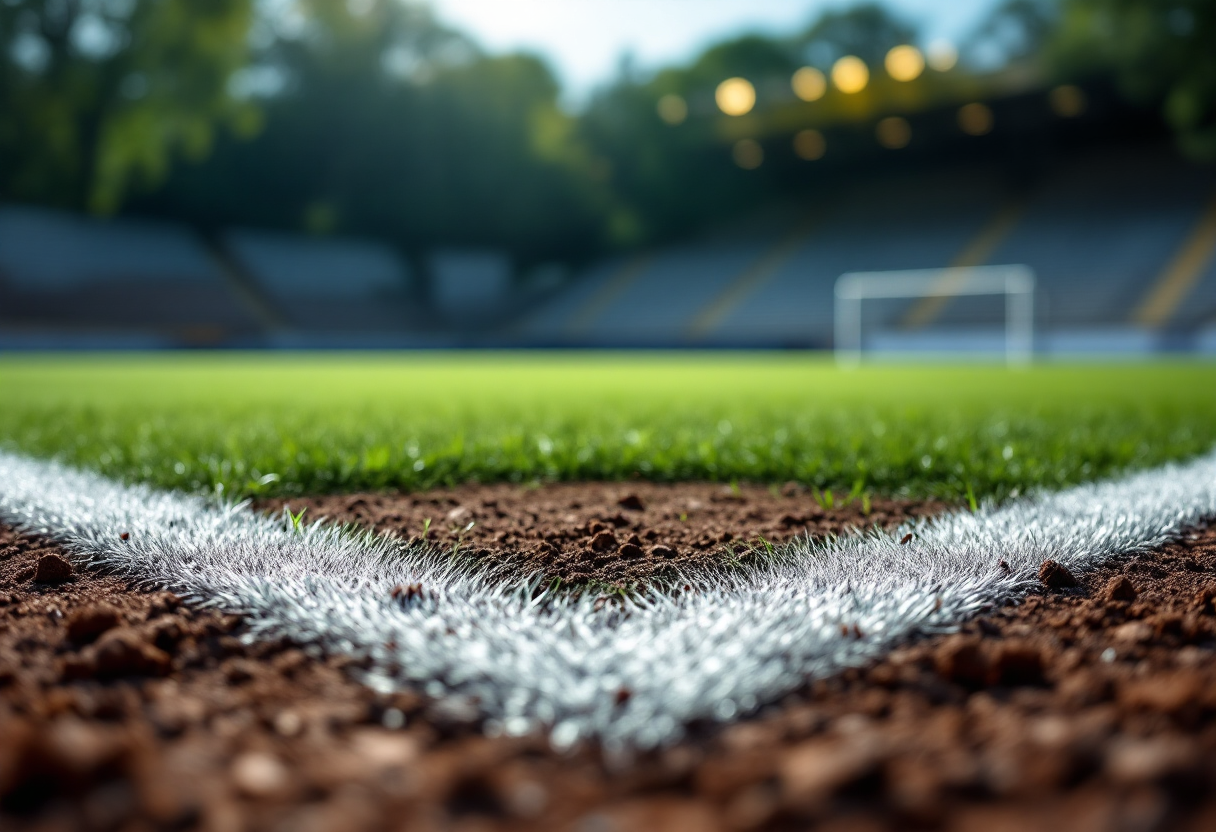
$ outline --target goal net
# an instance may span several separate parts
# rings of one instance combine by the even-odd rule
[[[866,300],[943,298],[982,295],[1005,295],[1005,327],[1004,352],[1007,363],[1016,365],[1029,363],[1033,353],[1035,276],[1030,267],[1021,264],[977,267],[845,273],[835,283],[834,344],[837,363],[845,367],[860,365],[863,357],[862,306]]]

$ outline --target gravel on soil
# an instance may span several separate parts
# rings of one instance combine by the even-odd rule
[[[116,577],[79,570],[58,584],[34,580],[40,559],[61,553],[46,541],[0,527],[0,829],[376,830],[397,829],[743,830],[748,829],[1010,829],[1131,830],[1216,829],[1216,528],[1204,527],[1156,552],[1075,577],[1076,586],[1047,586],[1023,604],[965,624],[960,633],[913,643],[871,666],[814,683],[751,719],[725,728],[701,730],[674,748],[629,760],[608,758],[589,747],[558,755],[539,737],[487,737],[468,708],[407,693],[379,694],[353,681],[343,657],[316,657],[288,642],[246,644],[239,618],[186,608],[172,595],[136,587]]]

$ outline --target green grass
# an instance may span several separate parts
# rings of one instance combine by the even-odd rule
[[[850,493],[997,499],[1036,486],[1054,487],[1201,453],[1216,444],[1216,366],[1194,363],[1041,367],[1024,372],[988,367],[878,367],[842,373],[821,358],[789,355],[529,355],[505,354],[306,355],[172,354],[147,356],[10,356],[0,361],[0,447],[65,460],[120,477],[188,490],[222,489],[232,495],[390,489],[413,490],[473,480],[628,479],[782,482],[795,479],[842,498]]]

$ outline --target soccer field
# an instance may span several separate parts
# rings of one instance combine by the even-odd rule
[[[822,358],[765,354],[436,354],[398,356],[370,354],[169,354],[146,356],[9,356],[0,363],[0,447],[81,465],[122,479],[193,491],[222,488],[226,495],[312,494],[373,489],[415,490],[470,481],[609,480],[633,478],[778,483],[793,480],[841,495],[865,493],[953,499],[1004,497],[1038,486],[1053,488],[1195,455],[1216,444],[1216,366],[1184,362],[1043,366],[1021,371],[979,366],[877,366],[844,373]]]
[[[1007,761],[1021,782],[1040,783],[1043,725],[1104,724],[1101,736],[1051,734],[1064,759],[1102,759],[1087,780],[1121,790],[1142,758],[1124,758],[1129,742],[1174,743],[1182,783],[1205,782],[1212,738],[1183,732],[1212,713],[1216,554],[1215,368],[1195,363],[1033,367],[875,366],[845,373],[819,357],[767,354],[459,354],[16,356],[0,363],[0,681],[0,709],[39,715],[60,701],[75,711],[37,731],[104,731],[93,702],[112,688],[138,692],[116,719],[136,737],[156,737],[148,764],[190,795],[239,776],[246,797],[265,799],[311,788],[313,759],[387,760],[400,771],[433,771],[482,747],[558,795],[598,782],[603,790],[545,815],[575,819],[618,792],[637,800],[635,755],[687,753],[700,799],[723,802],[775,781],[787,793],[848,802],[859,788],[898,790],[900,771],[963,771],[965,794],[1008,796],[986,761]],[[25,793],[41,774],[42,746],[5,739],[18,761],[9,794]],[[424,798],[461,812],[458,786]],[[744,775],[711,794],[722,761]],[[194,703],[191,721],[163,722],[180,701]],[[964,711],[975,724],[965,733],[939,727]],[[1006,743],[1010,730],[1039,744],[1024,754]],[[820,787],[815,773],[840,768],[846,779]],[[354,767],[349,782],[380,783],[370,769]],[[200,773],[195,761],[202,746],[218,749]],[[615,828],[677,828],[632,821]],[[1072,787],[1063,768],[1050,788]],[[192,496],[218,493],[250,504]]]

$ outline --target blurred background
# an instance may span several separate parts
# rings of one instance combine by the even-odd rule
[[[858,4],[791,0],[0,0],[0,349],[122,348],[661,347],[832,348],[833,286],[847,272],[1025,264],[1036,277],[1034,350],[1040,354],[1216,353],[1216,4],[1208,0],[903,0]],[[866,304],[866,348],[913,353],[998,354],[1005,334],[1005,297],[952,297],[947,293]]]

